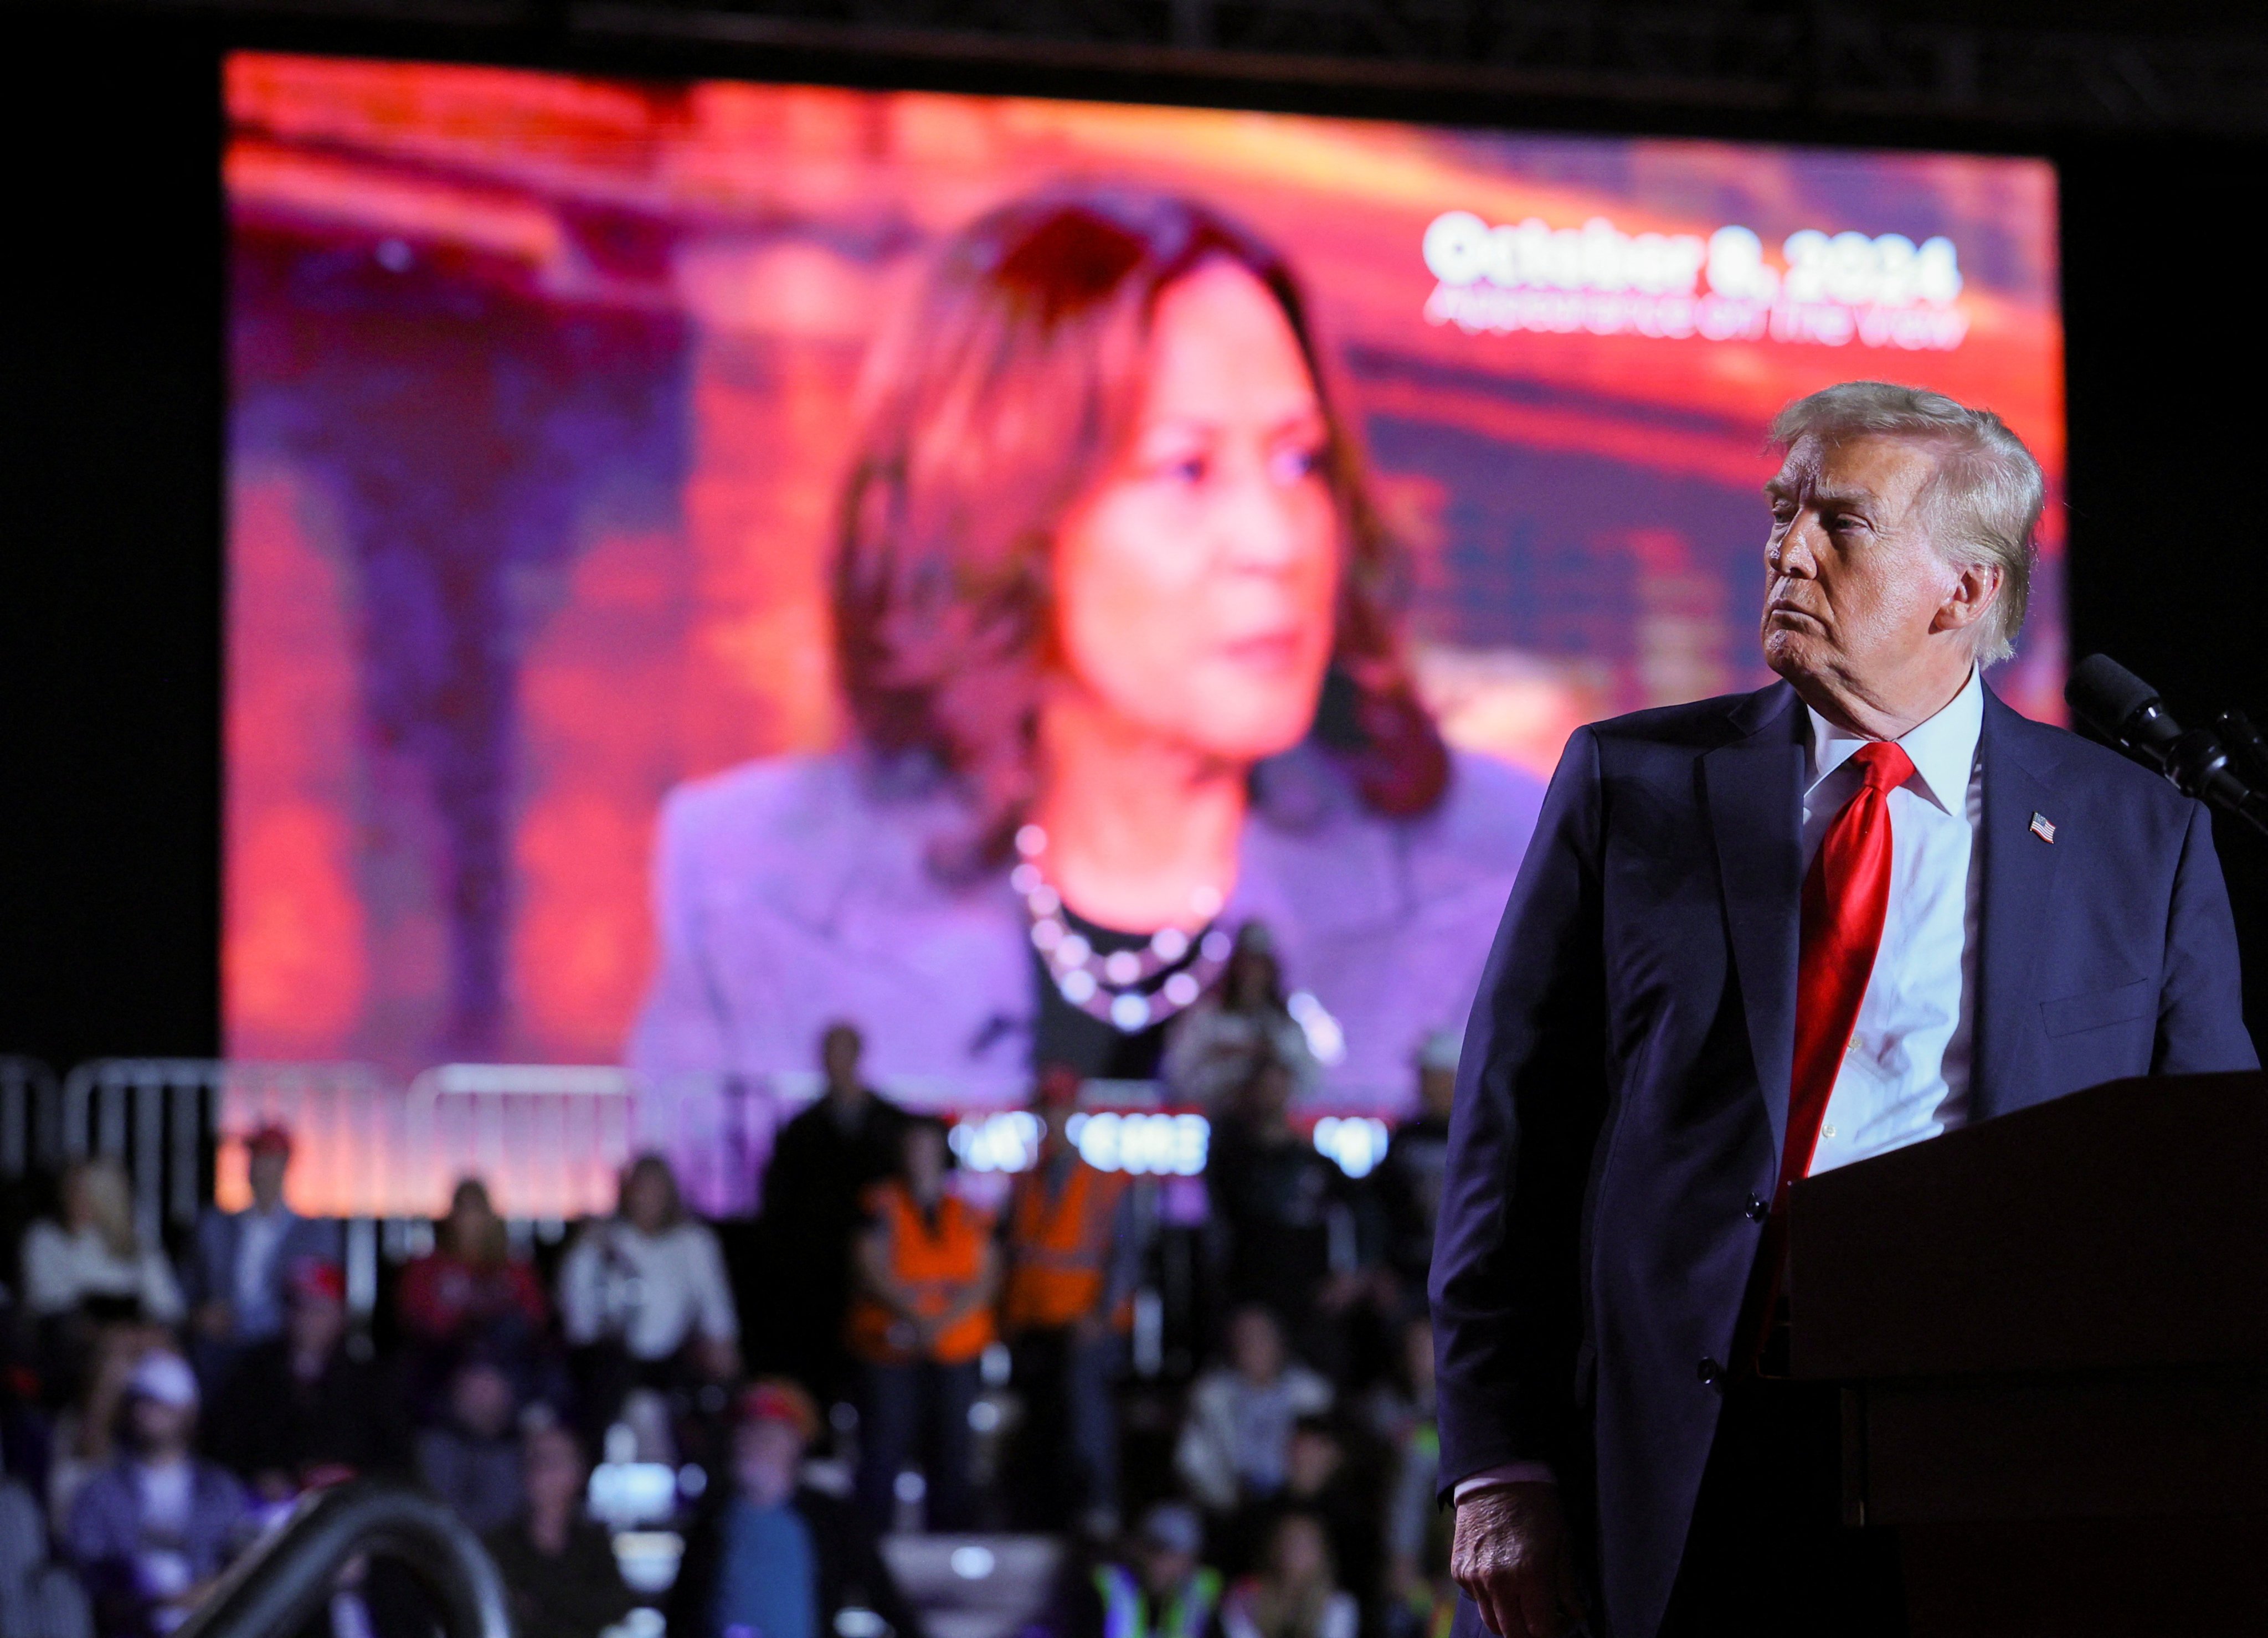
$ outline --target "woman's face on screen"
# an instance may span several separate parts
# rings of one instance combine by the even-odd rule
[[[1256,276],[1223,260],[1205,264],[1161,292],[1153,320],[1138,417],[1126,449],[1059,529],[1055,568],[1061,662],[1070,681],[1130,725],[1181,741],[1205,754],[1250,761],[1288,749],[1307,732],[1330,653],[1340,562],[1337,510],[1323,466],[1329,431],[1313,378],[1282,308]]]

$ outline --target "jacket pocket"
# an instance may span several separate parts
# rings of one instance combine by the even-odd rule
[[[2115,988],[2069,996],[2040,1003],[2045,1033],[2054,1038],[2134,1021],[2150,1016],[2155,1009],[2157,987],[2154,981],[2144,980]]]

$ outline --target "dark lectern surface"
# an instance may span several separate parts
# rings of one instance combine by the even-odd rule
[[[1797,1184],[1791,1199],[1789,1291],[1794,1374],[1846,1384],[1845,1495],[1849,1522],[1897,1527],[1915,1638],[2060,1638],[2181,1632],[2187,1638],[2268,1633],[2268,1076],[2244,1074],[2115,1082]]]
[[[2113,1082],[1798,1183],[1791,1194],[1792,1367],[1801,1377],[1837,1379],[2268,1361],[2268,1076],[2252,1073]]]

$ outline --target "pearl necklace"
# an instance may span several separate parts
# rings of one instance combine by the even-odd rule
[[[1219,975],[1234,947],[1230,935],[1212,924],[1223,906],[1220,893],[1208,885],[1191,893],[1190,910],[1202,927],[1195,937],[1175,927],[1162,928],[1144,948],[1101,954],[1066,922],[1060,894],[1048,883],[1039,863],[1049,844],[1045,830],[1029,822],[1017,831],[1013,842],[1020,857],[1009,879],[1027,909],[1030,943],[1040,954],[1058,992],[1068,1003],[1130,1035],[1159,1024],[1190,1005]],[[1145,992],[1163,973],[1163,982]]]

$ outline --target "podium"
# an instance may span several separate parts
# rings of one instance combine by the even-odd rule
[[[2114,1082],[1797,1183],[1791,1194],[1788,1285],[1792,1374],[1843,1385],[1845,1522],[1897,1531],[1913,1638],[2086,1638],[2089,1634],[2268,1634],[2268,1076],[2243,1073]]]

